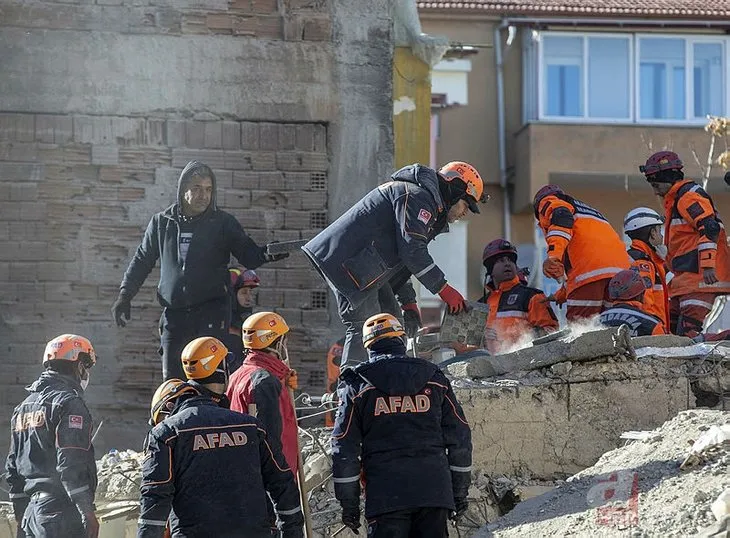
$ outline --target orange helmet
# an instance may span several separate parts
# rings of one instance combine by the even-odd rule
[[[206,336],[197,338],[188,343],[183,350],[181,356],[182,363],[187,379],[191,379],[198,380],[207,378],[214,374],[218,370],[225,371],[225,360],[228,353],[227,347],[219,340],[213,337]]]
[[[80,361],[86,368],[90,368],[96,363],[96,355],[92,345],[88,339],[84,337],[72,334],[63,334],[55,338],[47,343],[43,356],[43,366],[46,366],[49,361],[60,360],[75,362]]]
[[[154,426],[160,423],[171,412],[175,405],[175,401],[184,394],[195,395],[199,394],[195,388],[179,379],[170,379],[165,381],[158,387],[153,396],[151,401],[150,416],[150,425]]]
[[[472,212],[476,213],[480,212],[477,202],[485,202],[488,197],[485,197],[483,181],[477,170],[471,165],[465,162],[459,161],[454,161],[446,164],[439,171],[446,181],[451,181],[456,178],[460,180],[465,184],[467,197],[466,200]]]
[[[385,313],[381,313],[370,317],[365,322],[363,326],[363,344],[366,349],[370,347],[373,343],[385,338],[401,337],[406,334],[399,320],[393,315]]]
[[[272,312],[261,312],[249,316],[244,322],[242,326],[242,335],[243,347],[247,349],[263,349],[271,346],[272,343],[282,336],[289,332],[289,328],[283,317],[276,313]]]

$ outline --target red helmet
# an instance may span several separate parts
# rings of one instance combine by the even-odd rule
[[[647,176],[653,175],[661,171],[668,170],[681,170],[683,167],[683,163],[677,154],[671,151],[661,151],[655,153],[649,157],[644,165],[639,165],[639,171]]]
[[[260,287],[260,279],[256,273],[252,270],[241,267],[229,267],[230,285],[234,291],[244,287]]]
[[[550,184],[544,186],[536,192],[533,201],[533,206],[536,212],[539,204],[545,197],[552,195],[559,194],[563,194],[562,190],[559,186]]]
[[[630,269],[621,271],[612,277],[608,285],[609,299],[616,301],[626,301],[631,300],[639,296],[646,290],[646,286],[643,277],[635,270]]]
[[[496,239],[487,244],[483,252],[483,263],[489,274],[493,268],[494,263],[499,256],[508,256],[515,264],[517,260],[517,250],[510,242],[503,239]]]

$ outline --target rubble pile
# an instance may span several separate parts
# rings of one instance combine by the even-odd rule
[[[139,499],[139,489],[141,481],[141,468],[144,454],[130,450],[120,451],[112,450],[97,461],[98,485],[96,495],[96,505],[107,502]]]
[[[517,505],[514,510],[483,529],[477,536],[484,538],[504,538],[528,536],[669,536],[727,536],[729,519],[728,502],[730,483],[730,412],[714,410],[686,410],[653,431],[628,432],[626,445],[603,455],[596,464],[572,476],[554,490]]]

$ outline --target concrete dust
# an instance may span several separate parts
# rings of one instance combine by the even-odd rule
[[[730,447],[727,442],[708,448],[694,466],[679,470],[693,444],[704,432],[730,424],[730,412],[709,410],[681,411],[676,417],[644,436],[644,440],[632,441],[622,447],[606,453],[592,466],[572,476],[554,491],[518,504],[513,511],[480,531],[478,537],[506,538],[530,536],[677,536],[692,536],[717,523],[710,507],[730,485],[728,466],[730,462]]]

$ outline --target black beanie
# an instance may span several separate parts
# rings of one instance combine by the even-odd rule
[[[392,337],[388,338],[384,338],[373,343],[368,350],[370,357],[377,355],[395,355],[402,356],[406,355],[406,346],[404,340],[399,337]]]

